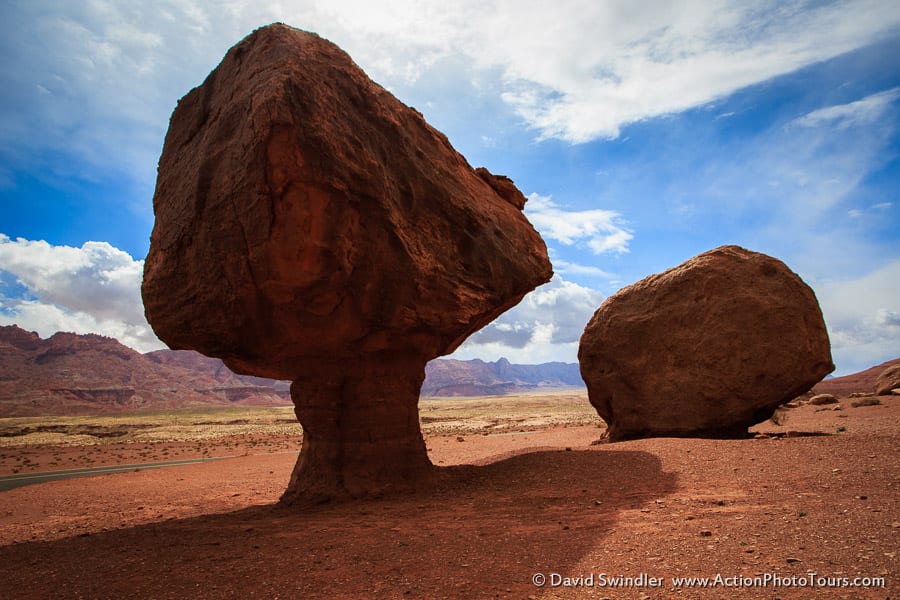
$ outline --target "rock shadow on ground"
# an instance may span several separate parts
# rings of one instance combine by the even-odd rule
[[[0,547],[0,596],[21,598],[74,597],[146,597],[245,598],[252,592],[260,597],[347,598],[355,597],[406,598],[523,598],[540,592],[530,579],[537,572],[568,573],[609,534],[622,511],[638,508],[675,491],[676,475],[662,471],[659,458],[647,452],[609,449],[535,451],[509,457],[484,465],[440,468],[437,481],[428,489],[392,498],[321,506],[299,511],[277,506],[256,506],[235,512],[163,522],[49,542],[32,542]]]

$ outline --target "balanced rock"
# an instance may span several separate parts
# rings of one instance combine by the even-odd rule
[[[257,30],[231,49],[202,85],[181,98],[172,116],[159,165],[154,202],[155,221],[142,289],[147,317],[159,337],[174,349],[193,349],[221,359],[235,372],[293,381],[292,398],[304,430],[303,449],[284,501],[299,497],[358,496],[415,483],[430,467],[419,428],[417,402],[427,360],[447,353],[553,275],[545,245],[521,211],[525,198],[508,178],[473,169],[423,117],[376,84],[337,46],[312,34],[277,23]]]
[[[674,268],[624,288],[606,300],[590,320],[581,339],[578,355],[582,374],[588,388],[590,402],[607,423],[610,441],[657,436],[726,437],[744,435],[749,426],[770,418],[778,406],[803,393],[834,369],[824,319],[813,291],[779,260],[735,246],[724,246],[699,255]]]
[[[887,367],[877,378],[875,384],[875,395],[891,395],[893,390],[900,387],[900,364]]]

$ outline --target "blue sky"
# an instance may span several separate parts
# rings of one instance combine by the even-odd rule
[[[815,290],[827,321],[838,374],[846,374],[900,355],[900,4],[891,1],[783,2],[612,0],[604,2],[406,1],[74,1],[8,0],[0,4],[0,272],[0,324],[16,323],[47,336],[58,330],[105,333],[143,351],[161,347],[143,317],[138,287],[153,221],[151,201],[158,157],[174,103],[213,69],[229,47],[258,26],[277,20],[318,33],[342,46],[370,76],[423,113],[473,164],[510,176],[530,199],[525,212],[546,239],[557,276],[457,350],[455,357],[532,363],[553,360],[575,361],[578,337],[594,309],[615,290],[721,244],[734,243],[781,258]]]

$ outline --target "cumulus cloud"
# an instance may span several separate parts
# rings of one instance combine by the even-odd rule
[[[550,197],[531,193],[526,207],[526,215],[538,231],[547,239],[555,240],[567,246],[583,243],[596,254],[628,252],[628,243],[634,236],[625,225],[620,214],[615,211],[600,209],[581,211],[566,211],[555,204]]]
[[[514,363],[532,364],[553,361],[573,362],[577,361],[577,345],[586,324],[603,300],[603,295],[597,291],[566,280],[556,274],[551,281],[525,296],[521,303],[469,338],[451,357],[460,359],[479,358],[487,360],[496,360],[504,356]]]
[[[16,324],[47,337],[58,331],[81,333],[98,333],[112,337],[131,347],[143,352],[165,347],[153,333],[144,316],[140,292],[143,262],[104,242],[87,242],[80,247],[55,246],[43,241],[14,240],[0,233],[0,325]],[[537,363],[555,360],[570,362],[576,361],[577,344],[584,327],[603,299],[601,292],[573,283],[556,274],[550,282],[528,294],[522,302],[466,341],[454,354],[455,358],[478,358],[494,360],[504,356],[515,362]]]
[[[141,351],[147,351],[163,347],[153,333],[144,316],[140,292],[143,263],[105,242],[87,242],[79,248],[51,245],[44,241],[14,240],[0,233],[0,273],[7,284],[0,288],[0,324],[17,324],[26,329],[38,331],[44,338],[58,331],[70,331],[78,333],[99,333],[116,338],[123,343]]]

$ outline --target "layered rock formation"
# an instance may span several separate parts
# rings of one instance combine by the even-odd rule
[[[668,271],[645,278],[608,298],[589,321],[579,345],[579,362],[592,404],[609,426],[610,440],[657,436],[730,436],[746,434],[747,428],[770,417],[777,406],[805,392],[833,370],[827,333],[819,305],[812,290],[779,260],[735,246],[724,246],[697,256]]]
[[[487,362],[477,359],[465,361],[450,359],[440,359],[429,362],[425,371],[426,377],[421,390],[421,395],[428,397],[479,396],[499,395],[545,389],[583,388],[584,386],[577,364],[557,362],[529,365],[512,364],[505,357],[493,362]]]
[[[205,82],[182,99],[173,113],[161,157],[154,204],[156,218],[142,289],[147,317],[159,337],[173,348],[193,349],[222,359],[235,372],[293,380],[292,397],[305,432],[303,449],[285,499],[364,495],[411,484],[431,471],[417,419],[417,400],[427,360],[449,352],[552,275],[544,244],[520,210],[526,199],[507,178],[475,171],[423,117],[367,78],[343,51],[320,37],[279,24],[259,29],[231,49]]]
[[[108,337],[92,334],[58,333],[45,340],[16,326],[0,327],[0,417],[93,414],[137,410],[191,408],[232,405],[285,405],[289,395],[284,383],[234,374],[217,359],[206,358],[194,353],[163,350],[143,355]]]

